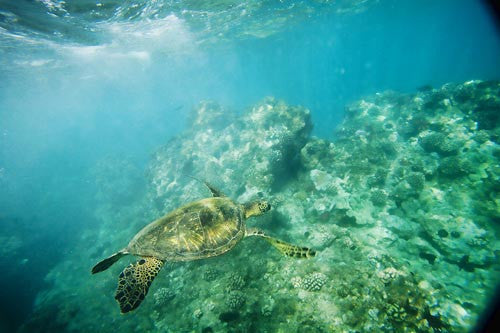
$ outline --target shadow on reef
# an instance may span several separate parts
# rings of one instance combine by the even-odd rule
[[[31,329],[38,320],[55,317],[52,322],[70,332],[84,331],[203,332],[358,332],[466,332],[471,330],[499,281],[500,156],[498,115],[500,111],[500,84],[496,82],[469,81],[462,84],[447,84],[437,89],[427,87],[413,94],[386,92],[367,97],[349,106],[333,141],[310,137],[311,124],[309,111],[268,97],[240,117],[211,102],[202,102],[191,116],[192,126],[155,153],[148,168],[148,193],[125,207],[115,207],[105,202],[95,211],[101,226],[83,234],[81,244],[48,274],[47,279],[54,286],[38,295]],[[207,190],[184,174],[213,181],[239,202],[268,198],[276,212],[271,216],[249,223],[289,237],[289,241],[300,242],[319,250],[317,258],[307,261],[296,261],[281,257],[268,247],[251,240],[240,243],[225,256],[170,266],[157,276],[148,297],[134,314],[120,317],[110,294],[119,271],[112,266],[99,282],[91,278],[87,270],[96,260],[127,240],[148,222],[181,205],[207,196]]]

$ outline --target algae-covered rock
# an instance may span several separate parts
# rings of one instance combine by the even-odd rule
[[[184,198],[186,190],[184,185],[192,180],[186,175],[197,176],[221,184],[227,193],[236,196],[251,192],[255,195],[269,192],[295,174],[300,167],[300,150],[306,144],[309,133],[312,127],[308,110],[301,107],[292,107],[272,98],[267,98],[240,117],[230,116],[231,122],[227,121],[226,113],[218,104],[206,102],[200,104],[193,116],[193,125],[182,135],[172,140],[155,154],[149,172],[152,188],[152,196],[161,211],[171,207],[166,197]],[[205,114],[209,114],[211,119],[205,120]]]
[[[405,105],[399,108],[393,93],[381,94],[351,106],[349,116],[340,127],[341,142],[335,142],[336,148],[344,144],[358,152],[363,145],[374,146],[373,140],[380,140],[380,130],[373,131],[381,121],[391,120],[389,128],[398,131],[397,135],[393,135],[396,155],[386,175],[378,175],[374,172],[365,183],[367,187],[352,188],[350,197],[362,196],[363,192],[371,193],[370,200],[378,207],[393,201],[398,209],[393,209],[390,205],[386,211],[389,215],[396,214],[398,219],[391,218],[390,221],[400,221],[389,229],[404,241],[384,236],[402,244],[398,251],[392,249],[391,254],[399,252],[402,257],[409,255],[415,263],[422,261],[422,269],[416,269],[417,273],[435,283],[446,280],[452,271],[456,280],[469,286],[468,291],[450,286],[444,288],[464,303],[476,287],[466,283],[469,273],[479,274],[489,281],[497,280],[491,275],[491,268],[500,245],[495,236],[498,218],[498,190],[492,190],[499,183],[487,175],[494,175],[500,158],[494,154],[497,144],[491,141],[491,133],[499,127],[492,110],[500,114],[497,102],[500,83],[471,81],[461,85],[448,84],[439,89],[422,92],[406,99]],[[433,314],[426,315],[428,323],[459,330],[457,323],[464,323],[463,318],[457,318],[459,313],[466,318],[469,326],[479,312],[471,313],[470,308],[454,312],[443,303],[442,307],[433,307]],[[390,306],[387,310],[395,322],[403,319],[400,306]],[[331,167],[331,172],[344,168],[350,162],[339,157]],[[357,138],[355,132],[350,135],[344,135],[345,129],[357,127],[357,134],[367,138],[366,142]],[[384,223],[383,212],[374,212],[368,218]],[[442,270],[433,269],[432,275],[427,273],[425,265],[447,267]],[[388,201],[381,200],[383,191],[389,192]],[[479,297],[475,304],[484,304],[488,299]],[[355,159],[371,159],[370,154],[365,154]],[[386,160],[375,162],[383,168],[387,165]],[[491,292],[494,282],[486,288]],[[451,307],[457,309],[458,304]]]
[[[333,143],[326,140],[315,138],[310,138],[306,144],[301,150],[301,154],[302,164],[308,169],[314,169],[323,170],[323,165],[327,166],[334,161],[336,156]]]
[[[236,115],[232,112],[224,108],[220,105],[213,101],[201,101],[195,109],[192,110],[188,118],[188,122],[190,123],[191,129],[203,131],[210,129],[217,130],[221,130],[237,120]]]

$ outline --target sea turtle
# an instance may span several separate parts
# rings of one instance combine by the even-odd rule
[[[96,264],[92,269],[92,274],[106,270],[123,256],[130,254],[141,257],[138,261],[125,268],[120,275],[115,297],[119,304],[122,313],[126,313],[137,308],[145,297],[152,282],[162,267],[165,261],[188,261],[212,257],[222,254],[230,250],[242,239],[249,236],[258,236],[266,240],[285,255],[298,258],[310,258],[315,256],[316,252],[310,248],[293,245],[269,236],[259,229],[253,228],[246,229],[245,220],[251,217],[261,215],[270,210],[271,206],[268,202],[262,200],[241,204],[235,202],[208,183],[204,182],[211,192],[212,197],[193,202],[179,208],[150,223],[135,235],[126,247]]]

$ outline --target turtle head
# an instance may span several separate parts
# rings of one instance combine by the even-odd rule
[[[271,205],[266,201],[262,200],[257,200],[259,201],[255,201],[243,204],[245,217],[246,218],[262,215],[271,209]]]

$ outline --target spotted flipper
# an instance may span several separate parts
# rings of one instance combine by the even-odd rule
[[[121,313],[126,313],[137,308],[144,299],[153,280],[160,270],[163,265],[163,261],[153,257],[146,258],[143,258],[135,263],[130,265],[123,270],[119,277],[119,282],[115,297],[120,306]]]
[[[264,232],[258,229],[253,228],[246,231],[246,236],[258,236],[263,238],[267,241],[273,246],[281,252],[281,253],[290,257],[301,258],[311,258],[316,255],[316,251],[310,248],[297,246],[266,235]]]

